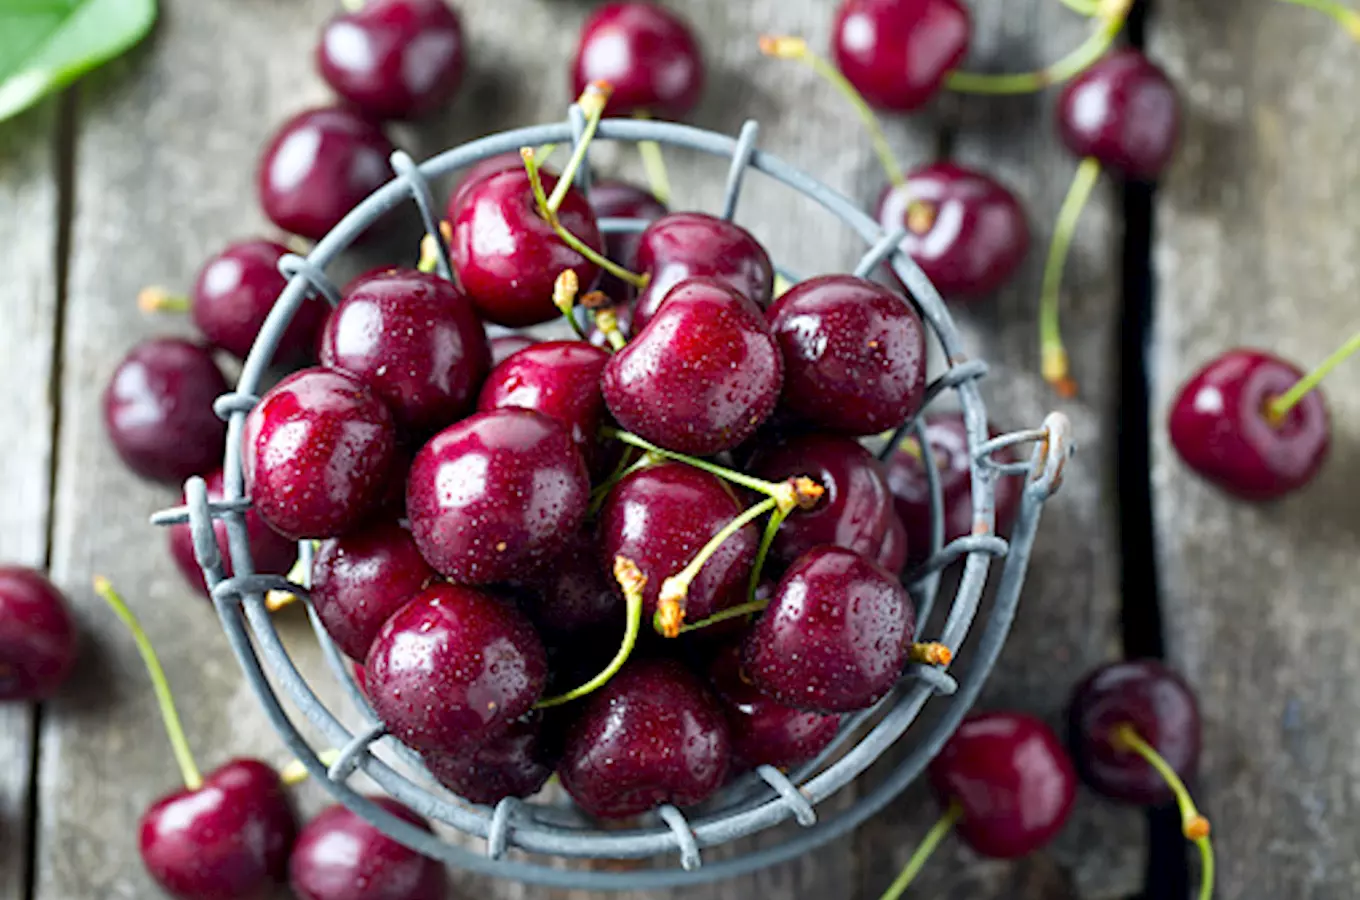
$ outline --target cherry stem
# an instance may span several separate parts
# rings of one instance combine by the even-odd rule
[[[586,115],[586,123],[582,134],[576,145],[547,202],[547,211],[555,217],[586,157],[587,152],[596,132],[612,88],[607,82],[598,81],[590,84],[578,99],[577,104],[581,106]]]
[[[593,315],[596,328],[604,335],[613,351],[618,351],[626,345],[627,340],[623,335],[618,323],[617,315],[612,307],[604,307],[594,311]]]
[[[193,757],[162,666],[149,639],[137,618],[105,577],[97,575],[94,579],[94,590],[114,611],[128,628],[141,655],[151,680],[166,732],[181,772],[184,785],[190,791],[198,791],[203,785],[202,775]]]
[[[654,141],[638,141],[637,146],[651,194],[662,204],[668,206],[672,192],[666,164],[660,144]],[[634,113],[634,118],[645,121],[652,117],[645,111],[639,110]]]
[[[1266,415],[1269,423],[1276,426],[1281,424],[1286,415],[1334,369],[1347,358],[1360,349],[1360,332],[1356,332],[1340,347],[1300,379],[1287,392],[1269,400],[1266,406]]]
[[[555,281],[552,300],[554,304],[566,320],[579,339],[588,341],[588,336],[575,314],[575,301],[579,288],[579,279],[574,270],[569,268],[562,271]]]
[[[1335,0],[1284,0],[1284,2],[1314,9],[1331,17],[1355,40],[1360,42],[1360,11],[1349,8],[1344,4]]]
[[[1110,48],[1126,21],[1133,0],[1096,0],[1095,15],[1099,17],[1099,24],[1090,36],[1071,52],[1043,69],[1025,73],[999,74],[965,72],[956,70],[946,75],[945,86],[949,89],[961,93],[1004,95],[1033,93],[1052,85],[1061,84],[1090,67]]]
[[[770,599],[762,599],[758,600],[752,600],[723,610],[705,619],[685,625],[680,628],[680,634],[688,633],[698,630],[726,621],[751,615],[762,611],[768,607]]]
[[[773,292],[774,297],[778,298],[794,286],[794,282],[792,282],[779,273],[775,273],[774,277]]]
[[[365,5],[366,0],[340,0],[340,5],[347,11],[352,13],[361,11]]]
[[[770,497],[751,507],[730,521],[709,540],[680,572],[668,577],[663,581],[659,595],[658,608],[654,618],[654,628],[665,637],[678,637],[684,618],[684,608],[690,586],[708,560],[719,550],[722,544],[751,522],[768,512],[778,508],[779,502],[775,497]]]
[[[265,607],[271,613],[276,612],[298,601],[299,597],[294,592],[283,590],[271,590],[266,593],[265,600]],[[308,569],[304,564],[300,554],[285,577],[287,581],[297,584],[301,584],[308,574]],[[320,541],[312,541],[313,551],[319,549]]]
[[[632,561],[622,556],[615,556],[614,575],[624,592],[626,607],[626,626],[623,640],[615,656],[602,671],[589,681],[561,695],[541,700],[534,707],[540,709],[559,706],[589,694],[606,684],[622,667],[630,656],[639,635],[643,604],[643,592],[647,579]]]
[[[420,241],[419,258],[416,267],[418,271],[430,275],[436,271],[438,264],[438,253],[437,244],[433,235],[427,234]]]
[[[911,662],[935,666],[947,666],[952,662],[953,653],[947,645],[939,642],[914,642],[909,649],[909,658]]]
[[[300,760],[295,758],[283,767],[279,772],[280,781],[285,785],[293,786],[303,782],[309,777],[309,772]],[[320,751],[317,755],[319,762],[328,768],[340,757],[340,750],[333,748]]]
[[[870,137],[873,148],[891,185],[898,188],[906,183],[907,179],[893,152],[880,123],[872,108],[850,81],[833,65],[812,51],[803,38],[790,36],[762,36],[759,40],[760,51],[765,55],[781,59],[801,61],[845,97],[856,111]]]
[[[137,294],[137,303],[141,312],[149,314],[156,313],[185,313],[190,311],[191,305],[189,298],[182,295],[172,294],[164,288],[152,285],[144,288]]]
[[[1088,17],[1093,17],[1099,14],[1101,10],[1101,5],[1100,0],[1060,0],[1061,3],[1078,14]]]
[[[773,541],[788,512],[777,508],[767,522],[753,565],[747,591],[748,600],[754,602],[759,585],[760,578]]]
[[[1101,173],[1100,163],[1094,156],[1083,159],[1060,209],[1043,274],[1038,316],[1041,357],[1041,371],[1045,380],[1064,398],[1075,397],[1077,385],[1069,376],[1069,362],[1061,334],[1059,321],[1061,286],[1063,271],[1077,223]]]
[[[1188,790],[1180,777],[1155,748],[1146,742],[1130,723],[1121,723],[1112,730],[1111,739],[1116,748],[1131,751],[1148,763],[1165,781],[1175,797],[1180,812],[1184,837],[1198,845],[1203,863],[1202,869],[1200,899],[1207,900],[1212,896],[1214,877],[1214,858],[1210,838],[1210,822],[1198,810]]]
[[[955,801],[946,810],[926,834],[894,881],[881,896],[879,900],[898,900],[920,871],[934,851],[960,820],[963,813],[962,807]]]

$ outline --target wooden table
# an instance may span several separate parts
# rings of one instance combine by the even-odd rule
[[[1104,183],[1085,214],[1068,271],[1064,313],[1081,398],[1059,402],[1038,379],[1034,320],[1040,263],[1057,207],[1075,168],[1050,127],[1051,96],[945,102],[910,121],[889,122],[890,139],[909,163],[944,153],[995,172],[1025,198],[1036,244],[1022,277],[999,295],[958,310],[973,352],[993,363],[984,391],[998,425],[1030,426],[1052,407],[1070,415],[1083,450],[1047,513],[1016,628],[983,703],[1030,710],[1057,724],[1071,684],[1086,668],[1121,654],[1121,635],[1145,652],[1159,613],[1169,653],[1203,697],[1206,751],[1198,795],[1217,824],[1221,898],[1351,898],[1360,872],[1358,618],[1351,606],[1360,569],[1354,482],[1360,473],[1360,401],[1353,368],[1338,373],[1328,391],[1335,422],[1334,456],[1318,481],[1298,496],[1266,508],[1238,504],[1191,477],[1166,445],[1164,415],[1175,387],[1203,360],[1237,342],[1260,343],[1310,363],[1353,329],[1360,249],[1360,121],[1354,101],[1360,50],[1324,17],[1269,0],[1165,0],[1148,26],[1149,46],[1183,88],[1187,126],[1180,160],[1153,203],[1153,302],[1134,288],[1148,259],[1146,197]],[[184,586],[145,517],[177,498],[133,478],[117,463],[103,435],[99,398],[114,363],[136,340],[186,325],[139,314],[133,297],[148,282],[187,286],[199,262],[228,239],[267,229],[254,201],[252,163],[265,137],[285,115],[326,98],[309,62],[316,28],[334,5],[326,0],[166,0],[158,31],[132,55],[0,129],[0,369],[8,403],[0,452],[0,559],[47,566],[72,598],[85,638],[80,668],[64,692],[42,708],[0,708],[0,896],[42,899],[157,896],[136,858],[134,824],[146,805],[176,782],[150,690],[131,640],[88,587],[96,572],[120,585],[158,645],[201,762],[210,767],[239,752],[285,762],[207,607]],[[693,0],[685,4],[709,51],[711,82],[695,123],[733,133],[746,116],[762,121],[761,143],[868,204],[883,182],[847,108],[803,68],[760,59],[754,39],[763,32],[797,33],[824,47],[832,4],[815,0]],[[548,0],[461,0],[474,63],[467,87],[442,122],[396,135],[417,158],[470,137],[562,115],[565,65],[587,4]],[[952,839],[936,854],[912,897],[1119,899],[1144,885],[1146,816],[1081,794],[1073,821],[1051,849],[1017,864],[981,860]],[[798,861],[735,882],[674,893],[676,897],[877,898],[936,813],[919,785],[856,834]],[[976,29],[971,68],[1033,68],[1075,46],[1087,25],[1053,0],[975,0]],[[790,195],[754,178],[737,217],[804,273],[844,269],[860,248]],[[671,166],[681,204],[713,208],[722,165],[674,154]],[[460,897],[566,896],[457,875]],[[321,671],[300,617],[285,626],[308,671]],[[601,147],[601,167],[639,177],[635,158]],[[317,786],[301,788],[307,812],[324,802]],[[1148,355],[1139,328],[1153,311]]]

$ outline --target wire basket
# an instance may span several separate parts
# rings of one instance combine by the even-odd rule
[[[413,199],[438,247],[438,271],[452,277],[428,179],[445,176],[494,154],[580,139],[586,118],[574,105],[567,121],[499,133],[444,152],[418,166],[403,152],[391,157],[396,177],[360,203],[305,257],[285,256],[279,266],[289,280],[245,362],[236,390],[216,400],[215,411],[229,422],[224,468],[224,500],[209,503],[202,478],[186,482],[186,505],[153,515],[154,524],[190,523],[195,551],[231,647],[274,727],[310,774],[346,806],[404,845],[468,871],[557,887],[592,890],[661,888],[724,879],[794,858],[849,831],[882,808],[922,772],[973,704],[1002,647],[1014,615],[1043,502],[1056,490],[1073,447],[1067,418],[1053,412],[1040,427],[990,439],[986,412],[976,384],[988,367],[965,356],[958,332],[939,294],[916,264],[898,248],[906,231],[887,232],[846,198],[757,146],[758,125],[748,120],[736,138],[675,123],[606,119],[598,127],[597,139],[624,142],[652,141],[731,159],[721,216],[733,218],[746,172],[752,168],[799,192],[834,214],[869,245],[854,272],[865,277],[885,263],[895,271],[944,351],[949,368],[928,386],[925,406],[949,390],[958,395],[971,455],[973,533],[943,546],[943,502],[933,453],[923,454],[933,520],[931,554],[907,579],[923,627],[930,617],[944,567],[963,559],[961,578],[938,640],[957,652],[971,630],[993,557],[1004,558],[993,607],[970,652],[970,665],[960,683],[940,668],[912,664],[895,690],[874,708],[847,717],[835,741],[816,759],[788,773],[766,766],[735,782],[689,817],[671,805],[658,808],[651,827],[601,831],[568,807],[509,798],[490,808],[461,800],[428,778],[416,754],[387,735],[352,678],[352,672],[313,612],[311,620],[326,660],[368,725],[351,731],[320,701],[283,646],[265,603],[265,592],[284,589],[306,599],[306,588],[279,576],[255,574],[245,527],[240,433],[280,337],[303,299],[316,292],[335,305],[341,296],[324,269],[374,221],[403,202]],[[819,821],[816,807],[860,774],[903,735],[932,696],[944,707],[938,720],[912,737],[913,745],[890,775],[846,810]],[[419,814],[485,841],[484,853],[415,827],[375,804],[347,784],[356,769]],[[777,845],[702,866],[701,851],[770,828],[788,818],[804,828]],[[1027,480],[1009,542],[994,532],[994,484],[1002,476]],[[634,859],[673,855],[679,865],[626,871],[573,868],[543,856],[573,859]],[[338,757],[327,767],[298,730],[267,677],[265,669]],[[212,525],[214,518],[225,521],[234,576],[226,579]],[[920,416],[904,425],[881,451],[886,456],[906,432],[928,447]],[[1000,461],[993,453],[1024,442],[1035,445],[1028,462]],[[605,234],[644,229],[646,221],[605,218],[598,223]],[[372,753],[380,744],[420,779],[413,780]],[[581,166],[578,185],[588,192],[588,166]],[[304,540],[299,553],[309,565],[313,546]]]

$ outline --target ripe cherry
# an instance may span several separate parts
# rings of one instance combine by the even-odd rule
[[[533,580],[532,587],[536,589],[534,602],[529,610],[530,616],[541,629],[561,636],[617,626],[623,619],[624,605],[616,583],[602,563],[598,542],[592,529],[587,528],[578,531],[568,542],[555,561]],[[601,670],[597,665],[592,673]]]
[[[657,4],[641,2],[614,2],[598,7],[584,23],[572,66],[572,96],[579,96],[590,83],[606,81],[614,88],[608,108],[612,115],[629,115],[638,111],[670,118],[684,117],[698,102],[704,83],[704,66],[698,42],[688,24],[675,13]]]
[[[781,404],[796,416],[820,429],[855,435],[871,435],[897,427],[921,407],[926,381],[926,352],[924,328],[919,316],[903,297],[872,282],[849,275],[827,275],[800,282],[777,299],[767,312],[767,319],[778,342],[785,370]]]
[[[459,17],[444,0],[375,0],[353,11],[336,15],[324,25],[315,51],[318,70],[335,92],[372,119],[413,119],[434,111],[450,99],[461,83],[465,65],[464,42]]]
[[[228,390],[227,382],[207,348],[183,339],[164,337],[144,341],[128,352],[113,373],[103,395],[104,420],[109,439],[125,464],[136,474],[147,479],[178,485],[191,476],[210,472],[221,465],[227,425],[213,413],[213,401]]]
[[[658,659],[631,661],[606,685],[583,701],[580,716],[569,728],[558,773],[563,785],[576,802],[590,814],[606,819],[638,815],[666,802],[685,807],[705,800],[723,786],[730,764],[730,738],[721,706],[695,676],[675,661]]]
[[[654,221],[667,214],[668,209],[648,190],[623,181],[611,180],[598,180],[591,185],[589,201],[597,219],[618,218]],[[606,256],[628,270],[636,270],[636,254],[641,242],[640,233],[624,232],[604,236]],[[606,273],[601,279],[599,288],[620,304],[632,301],[633,289],[624,282]]]
[[[833,27],[833,57],[840,71],[869,103],[882,109],[906,113],[923,105],[938,92],[947,74],[959,65],[967,51],[971,29],[970,16],[965,6],[955,0],[845,0],[838,9]]]
[[[417,453],[408,477],[407,512],[416,544],[434,569],[462,583],[486,584],[523,578],[553,559],[584,520],[590,488],[586,466],[569,433],[553,419],[533,410],[501,409],[476,414],[440,432]]]
[[[1168,166],[1176,149],[1181,125],[1177,92],[1164,71],[1135,48],[1119,48],[1108,53],[1064,86],[1056,110],[1060,136],[1069,150],[1079,158],[1094,157],[1105,167],[1133,179],[1156,180]]]
[[[544,730],[543,714],[533,713],[510,725],[508,731],[473,749],[462,753],[425,753],[422,758],[431,775],[444,786],[468,802],[492,805],[507,797],[529,797],[543,787],[555,769],[556,759]]]
[[[447,880],[444,866],[438,861],[422,855],[387,836],[358,815],[342,805],[337,804],[320,811],[300,832],[289,859],[289,887],[297,900],[443,900],[446,896]],[[372,802],[398,818],[427,831],[431,830],[427,821],[402,804],[388,797],[371,797]]]
[[[68,610],[66,598],[44,574],[34,569],[18,566],[0,566],[0,701],[37,701],[51,697],[69,675],[75,663],[77,647],[77,632]]]
[[[255,509],[251,508],[244,512],[245,523],[253,567],[256,573],[286,575],[297,557],[297,545],[268,526]],[[203,571],[196,558],[190,526],[186,523],[171,525],[167,530],[167,540],[172,559],[187,582],[207,597],[208,593]],[[213,524],[215,538],[222,557],[225,577],[230,578],[234,572],[228,540],[226,522],[215,517]],[[204,477],[209,502],[217,502],[225,499],[222,470],[218,469]],[[181,493],[181,504],[187,503],[187,498]]]
[[[811,759],[832,741],[839,728],[841,717],[805,711],[778,703],[756,689],[741,672],[740,647],[729,644],[718,652],[708,670],[708,676],[722,704],[731,737],[734,771],[744,771],[766,764],[785,771]]]
[[[546,684],[547,664],[543,646],[529,621],[510,604],[477,589],[438,582],[426,588],[386,621],[373,643],[365,662],[366,689],[374,710],[396,738],[418,751],[464,753],[505,733],[515,720],[529,712]]]
[[[421,437],[456,421],[474,406],[478,389],[489,368],[489,353],[484,328],[469,300],[457,286],[439,276],[411,270],[392,270],[360,279],[347,286],[343,298],[329,318],[322,336],[320,358],[324,365],[350,373],[365,384],[390,408],[399,426]]]
[[[394,148],[378,126],[353,111],[335,106],[307,110],[286,121],[273,136],[262,155],[257,175],[257,187],[262,210],[280,229],[318,241],[361,201],[393,176],[388,159]]]

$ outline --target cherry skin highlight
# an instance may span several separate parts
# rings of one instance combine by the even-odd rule
[[[572,98],[580,96],[589,84],[599,81],[609,82],[613,90],[607,107],[610,115],[625,116],[639,111],[669,118],[682,118],[697,104],[703,89],[705,72],[700,47],[689,25],[679,15],[658,4],[642,2],[614,2],[599,6],[584,23],[571,70]]]
[[[1173,159],[1180,132],[1180,107],[1175,88],[1163,70],[1134,48],[1114,49],[1065,85],[1057,103],[1058,131],[1064,143],[1076,157],[1096,157],[1102,166],[1134,179],[1150,181],[1159,178]]]
[[[838,68],[871,105],[886,110],[905,113],[921,107],[939,91],[946,75],[961,63],[967,51],[971,30],[969,10],[956,0],[846,0],[839,6],[833,26],[833,58]]]

